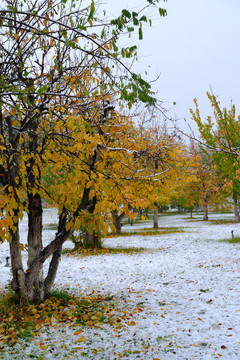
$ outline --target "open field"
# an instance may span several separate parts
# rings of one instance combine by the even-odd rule
[[[74,304],[69,303],[62,309],[64,316],[68,311],[73,321],[58,321],[57,312],[52,311],[51,320],[40,323],[35,335],[23,336],[11,346],[6,344],[0,331],[0,359],[92,359],[96,360],[135,359],[154,360],[213,359],[236,360],[240,358],[240,289],[239,285],[240,275],[240,244],[221,240],[230,239],[232,229],[235,236],[240,236],[240,225],[232,222],[233,214],[210,214],[210,218],[216,222],[201,222],[201,217],[194,214],[196,221],[189,220],[188,215],[159,216],[159,225],[163,231],[158,234],[136,235],[151,229],[153,222],[138,223],[132,226],[124,224],[123,231],[128,232],[127,236],[108,238],[104,240],[104,247],[123,248],[125,250],[94,255],[88,254],[63,254],[55,285],[55,289],[62,289],[75,294],[81,303],[82,321],[74,319],[71,312]],[[5,267],[8,245],[3,243],[0,247],[0,287],[4,289],[10,278],[10,267]],[[56,220],[56,212],[52,209],[47,209],[44,213],[44,225],[54,224]],[[48,242],[56,230],[52,229],[44,231],[44,242]],[[25,243],[27,223],[25,218],[21,225],[21,232]],[[29,315],[40,319],[41,314],[36,311]],[[136,249],[141,248],[141,251],[126,251],[127,248]],[[67,242],[64,247],[71,248],[73,243]],[[221,219],[229,220],[222,224]]]

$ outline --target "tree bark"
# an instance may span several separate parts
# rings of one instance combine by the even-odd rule
[[[29,270],[33,261],[43,248],[42,241],[42,207],[41,198],[39,194],[35,194],[34,197],[30,192],[28,195],[28,261],[27,265]],[[31,301],[40,300],[41,302],[44,298],[44,285],[43,270],[42,265],[39,269],[39,273],[36,277],[33,282],[33,289],[28,289],[30,296]],[[32,285],[29,284],[31,288]]]
[[[158,208],[157,208],[153,211],[153,226],[154,228],[158,228]],[[154,203],[155,206],[157,207],[157,204],[158,203]]]
[[[192,220],[193,216],[193,209],[191,207],[190,212],[190,217]]]
[[[60,246],[54,251],[49,267],[48,273],[46,278],[44,282],[44,298],[46,298],[49,293],[50,292],[55,280],[59,264],[61,257],[62,249],[62,245],[58,245]]]
[[[238,206],[237,198],[237,194],[234,190],[233,193],[233,197],[234,207],[234,211],[235,221],[240,222],[240,218]]]
[[[208,221],[208,205],[205,201],[204,208],[204,215],[203,219],[204,221]]]
[[[19,294],[21,303],[26,303],[27,301],[27,290],[25,286],[25,278],[23,268],[21,252],[20,245],[19,226],[18,222],[19,221],[15,222],[14,226],[16,230],[14,232],[10,229],[10,234],[12,238],[10,245],[11,269],[12,267],[12,279],[11,284],[12,290]]]
[[[54,283],[56,276],[62,252],[62,244],[60,244],[57,249],[53,252],[52,258],[50,263],[48,273],[46,278],[44,282],[44,298],[46,298],[50,291]],[[66,208],[63,208],[63,212],[59,215],[59,219],[57,235],[61,234],[60,233],[65,231],[68,215]]]
[[[153,226],[154,228],[158,228],[158,210],[154,210],[153,213]]]
[[[89,233],[87,229],[86,229],[84,233],[84,238],[83,243],[84,241],[84,246],[87,248],[92,248],[92,249],[101,247],[100,246],[100,240],[98,236],[94,230],[92,234]]]
[[[112,213],[113,223],[116,230],[115,234],[121,234],[122,230],[122,222],[121,224],[123,217],[124,219],[125,214],[124,212],[119,215],[118,214],[117,210],[113,210]]]

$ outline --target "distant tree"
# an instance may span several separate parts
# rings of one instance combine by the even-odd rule
[[[225,183],[225,188],[231,189],[234,206],[235,221],[240,221],[240,218],[238,206],[238,198],[240,195],[240,170],[239,159],[240,151],[239,153],[240,145],[240,116],[236,117],[236,110],[235,105],[232,104],[230,110],[220,108],[220,104],[215,95],[208,93],[207,94],[213,109],[214,114],[214,118],[210,117],[207,118],[207,122],[203,122],[201,118],[196,98],[194,101],[196,107],[195,111],[191,110],[192,117],[197,124],[201,137],[201,142],[202,146],[205,150],[205,153],[212,159],[221,178]]]

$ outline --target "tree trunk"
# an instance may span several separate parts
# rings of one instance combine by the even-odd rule
[[[128,225],[129,223],[132,227],[133,225],[133,219],[128,218]]]
[[[234,211],[235,221],[240,222],[240,218],[237,199],[237,194],[234,190],[233,193],[233,197],[234,207]]]
[[[52,285],[55,278],[58,266],[59,261],[55,261],[60,258],[56,255],[61,255],[61,251],[63,243],[73,234],[75,228],[72,228],[67,231],[65,229],[55,235],[55,239],[46,246],[40,252],[33,261],[30,267],[26,273],[26,280],[27,294],[29,302],[37,303],[39,299],[36,298],[33,290],[34,288],[34,284],[38,280],[40,272],[44,263],[49,256],[53,255],[52,258],[49,269],[48,276],[45,281],[44,286],[45,284],[45,296],[47,295],[47,291],[50,291]]]
[[[54,283],[56,276],[62,252],[62,244],[60,244],[58,248],[54,251],[49,267],[48,273],[46,278],[44,282],[44,298],[46,298],[50,291]],[[66,208],[63,208],[63,212],[59,215],[59,219],[57,235],[59,236],[61,232],[64,232],[66,226],[68,215]]]
[[[208,221],[208,205],[206,202],[204,205],[204,215],[203,220]]]
[[[83,240],[85,248],[92,248],[92,249],[96,248],[100,248],[100,240],[98,236],[94,230],[92,234],[90,234],[86,229],[84,235],[84,240]]]
[[[121,222],[125,215],[125,213],[124,212],[119,215],[118,214],[117,210],[113,210],[115,211],[112,211],[112,215],[114,227],[115,227],[116,231],[115,233],[117,234],[121,234],[122,230],[122,224]]]
[[[157,208],[153,211],[153,226],[154,228],[158,228],[158,208]],[[153,204],[157,207],[157,205],[156,203]]]
[[[34,196],[30,193],[28,196],[28,261],[27,265],[29,270],[33,261],[43,248],[42,241],[42,207],[41,198],[39,194],[35,194]],[[42,266],[39,269],[39,273],[34,280],[32,285],[28,284],[31,287],[33,284],[33,289],[28,288],[29,296],[31,302],[39,300],[42,301],[44,298],[44,286],[43,271]]]
[[[153,226],[154,228],[158,228],[158,210],[154,210],[153,213]]]
[[[193,216],[193,209],[191,207],[190,212],[190,217],[192,220]]]
[[[10,253],[11,261],[12,275],[12,279],[11,284],[12,290],[19,294],[20,302],[22,303],[26,303],[27,301],[27,290],[25,284],[25,275],[23,269],[22,259],[20,245],[19,226],[18,222],[19,221],[15,222],[14,226],[16,230],[14,232],[10,229],[10,234],[12,238],[10,244]]]
[[[62,252],[62,246],[61,244],[53,254],[49,267],[48,274],[44,282],[44,298],[46,298],[50,291],[54,283],[56,276],[60,260]]]

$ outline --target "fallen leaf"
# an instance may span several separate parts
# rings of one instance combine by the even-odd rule
[[[78,342],[85,342],[86,340],[86,338],[84,337],[80,337],[78,340]]]
[[[84,331],[76,331],[75,330],[74,335],[78,335]]]

